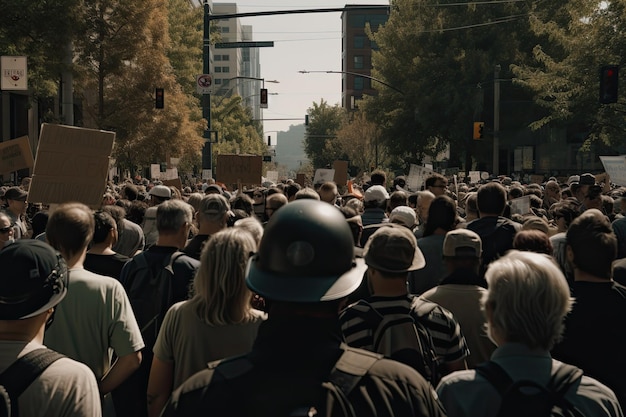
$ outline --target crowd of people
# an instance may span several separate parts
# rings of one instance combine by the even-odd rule
[[[98,211],[73,201],[50,208],[28,203],[28,184],[0,188],[5,208],[0,214],[0,263],[5,271],[0,282],[0,372],[30,359],[29,352],[53,350],[65,356],[40,366],[36,380],[11,400],[30,416],[187,416],[211,414],[237,416],[387,415],[392,416],[495,416],[506,404],[501,377],[547,387],[559,375],[575,381],[564,389],[558,405],[576,408],[586,416],[621,416],[626,399],[626,382],[621,378],[626,337],[621,325],[626,313],[626,233],[626,189],[611,183],[608,175],[584,173],[560,180],[552,177],[541,184],[522,184],[504,176],[473,184],[459,183],[439,174],[430,174],[421,190],[409,191],[405,176],[390,177],[376,169],[362,184],[338,185],[330,181],[305,188],[292,181],[235,191],[210,181],[177,188],[145,180],[109,183]]]

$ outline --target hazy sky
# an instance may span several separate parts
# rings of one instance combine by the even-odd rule
[[[269,93],[280,93],[269,97],[269,108],[263,111],[265,119],[290,118],[297,118],[301,120],[264,121],[265,132],[288,130],[290,125],[302,124],[308,108],[315,102],[319,103],[322,98],[330,104],[341,103],[341,74],[299,74],[299,70],[341,71],[341,12],[250,17],[241,19],[242,24],[253,25],[254,41],[274,41],[274,47],[260,48],[261,66],[261,76],[267,80],[279,80],[279,84],[266,83]],[[274,11],[279,10],[302,9],[340,8],[346,5],[384,5],[389,3],[385,0],[358,0],[350,1],[326,0],[242,0],[237,2],[239,12]],[[275,137],[276,133],[268,133]]]

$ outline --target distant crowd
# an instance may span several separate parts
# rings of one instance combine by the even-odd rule
[[[0,188],[4,208],[0,217],[0,351],[0,373],[23,362],[38,372],[13,399],[24,416],[191,416],[195,415],[260,416],[444,416],[549,415],[557,409],[577,411],[586,416],[622,416],[626,397],[626,331],[626,232],[626,188],[613,185],[607,173],[575,175],[560,183],[554,176],[541,184],[523,184],[505,176],[470,185],[439,174],[429,175],[420,191],[409,191],[405,176],[390,177],[376,169],[360,184],[327,182],[304,188],[292,180],[241,190],[231,190],[211,180],[180,188],[142,179],[109,184],[97,211],[75,201],[49,207],[28,203],[28,184]],[[57,351],[64,356],[32,360],[34,353]],[[551,395],[529,395],[528,388],[541,391]]]

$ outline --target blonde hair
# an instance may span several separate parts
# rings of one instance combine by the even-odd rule
[[[235,324],[246,322],[252,319],[250,300],[252,295],[245,282],[245,271],[250,254],[256,251],[256,242],[250,233],[242,227],[225,229],[211,236],[203,248],[200,259],[201,264],[194,279],[194,294],[190,302],[195,305],[195,311],[201,320],[210,325],[217,326]]]
[[[491,326],[498,330],[507,342],[516,342],[524,344],[533,349],[541,348],[549,351],[560,338],[563,331],[563,319],[571,309],[573,302],[566,279],[554,260],[547,255],[523,251],[511,250],[506,255],[491,263],[485,275],[489,290],[483,299],[483,305],[492,309]]]

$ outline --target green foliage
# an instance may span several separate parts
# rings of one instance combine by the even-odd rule
[[[308,109],[309,123],[306,129],[306,136],[304,142],[304,149],[309,159],[315,168],[324,168],[339,159],[346,159],[347,157],[342,151],[339,143],[336,138],[337,132],[341,126],[345,116],[344,110],[337,104],[331,106],[322,98],[319,104],[314,102],[312,107]]]

